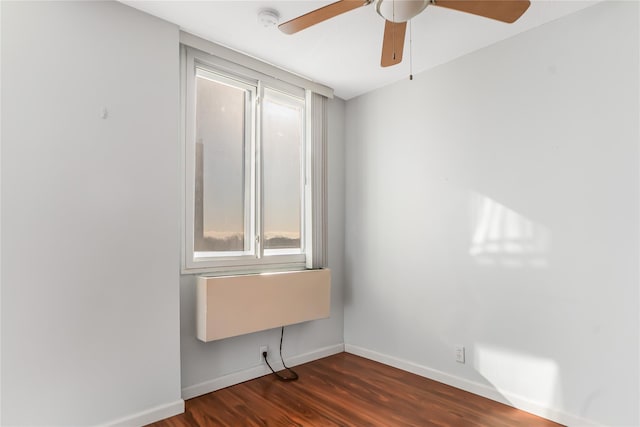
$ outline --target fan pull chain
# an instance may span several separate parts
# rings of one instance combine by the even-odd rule
[[[396,58],[396,44],[395,39],[396,31],[396,27],[394,24],[392,37],[393,53],[393,59],[395,62]],[[395,0],[392,0],[392,15],[393,21],[395,24]]]
[[[410,77],[409,75],[410,80],[413,80],[412,65],[412,22],[410,19],[409,24],[409,53],[410,73]]]

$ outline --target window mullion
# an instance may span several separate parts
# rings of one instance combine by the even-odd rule
[[[256,191],[255,186],[255,167],[254,162],[256,123],[256,102],[258,94],[255,86],[249,93],[251,98],[247,100],[246,110],[247,109],[245,129],[245,163],[245,234],[249,248],[249,253],[255,255],[259,249],[259,245],[255,238],[256,229],[255,222],[256,214],[255,205],[256,207],[255,195]]]
[[[260,259],[264,257],[264,230],[263,223],[264,219],[263,204],[263,169],[262,146],[263,111],[262,104],[264,97],[264,88],[262,82],[258,80],[257,91],[257,98],[255,104],[255,123],[256,123],[254,135],[254,166],[255,172],[254,176],[255,196],[255,201],[254,205],[256,214],[255,217],[255,230],[256,252],[256,257]]]

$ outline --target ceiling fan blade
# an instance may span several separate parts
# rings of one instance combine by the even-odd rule
[[[469,13],[489,18],[508,23],[513,23],[527,10],[530,5],[530,0],[434,0],[433,5]]]
[[[407,23],[403,22],[395,23],[386,19],[385,24],[384,35],[382,48],[381,65],[382,67],[386,67],[398,64],[402,61],[402,57]]]
[[[368,4],[370,2],[366,0],[341,0],[310,12],[279,25],[278,29],[287,34],[293,34],[314,25],[344,13]]]

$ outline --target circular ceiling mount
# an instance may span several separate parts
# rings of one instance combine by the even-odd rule
[[[379,15],[385,19],[392,22],[399,23],[408,21],[420,13],[430,4],[431,0],[376,0],[376,10]]]
[[[277,26],[279,21],[280,15],[276,10],[272,9],[264,9],[258,12],[258,22],[262,24],[265,27],[273,27]]]

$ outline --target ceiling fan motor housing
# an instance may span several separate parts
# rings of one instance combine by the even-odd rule
[[[431,0],[376,0],[376,11],[380,16],[389,21],[399,23],[408,21],[423,11],[431,2]]]

